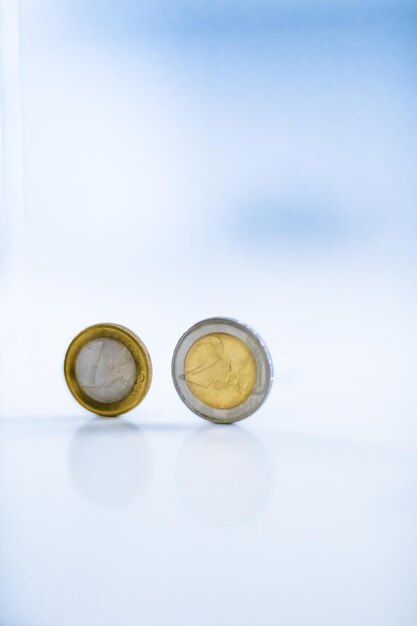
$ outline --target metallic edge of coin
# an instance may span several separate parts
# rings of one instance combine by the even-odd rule
[[[67,384],[72,394],[81,405],[90,411],[102,416],[113,417],[126,413],[138,405],[145,397],[149,389],[152,378],[152,365],[150,356],[144,344],[136,334],[121,325],[108,323],[101,323],[89,327],[80,332],[72,341],[67,350],[64,363],[64,373]],[[113,402],[100,402],[90,397],[81,387],[76,376],[76,361],[79,353],[83,347],[91,341],[100,338],[109,338],[120,342],[128,349],[132,356],[136,366],[136,378],[132,389],[125,397]]]
[[[273,382],[273,368],[271,356],[264,342],[250,326],[231,318],[222,318],[218,317],[202,320],[191,327],[181,336],[174,350],[172,361],[172,376],[175,387],[179,396],[189,409],[201,417],[216,423],[228,424],[244,419],[256,411],[267,398]],[[245,343],[253,354],[257,368],[257,380],[250,396],[242,404],[226,409],[217,409],[200,401],[192,392],[185,379],[184,366],[187,354],[192,345],[200,338],[211,333],[222,333],[231,334]]]

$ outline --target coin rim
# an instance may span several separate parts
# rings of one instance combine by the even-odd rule
[[[265,343],[255,330],[245,323],[233,318],[221,317],[215,317],[202,320],[190,327],[179,339],[174,349],[171,366],[173,382],[177,392],[184,404],[193,412],[203,418],[215,423],[228,424],[244,419],[254,413],[265,401],[271,389],[274,377],[272,359],[269,351]],[[206,404],[197,398],[192,392],[185,379],[180,377],[184,375],[184,366],[187,353],[191,346],[200,338],[214,332],[224,332],[232,335],[244,342],[251,351],[254,357],[257,369],[257,379],[254,389],[249,397],[242,403],[234,407],[226,409],[217,409]],[[199,332],[202,328],[206,329],[207,325],[216,327],[204,333]]]
[[[150,356],[146,347],[140,338],[129,329],[121,325],[110,323],[100,323],[88,327],[81,331],[71,342],[66,353],[64,363],[64,373],[67,384],[73,396],[82,406],[92,412],[105,417],[116,417],[133,409],[144,399],[150,387],[152,379],[152,365]],[[134,384],[131,390],[124,398],[110,403],[100,402],[90,397],[81,387],[76,376],[75,366],[78,355],[82,348],[91,341],[100,338],[109,338],[120,342],[129,350],[135,363],[136,369],[136,376]],[[140,380],[139,372],[144,372],[144,381]]]

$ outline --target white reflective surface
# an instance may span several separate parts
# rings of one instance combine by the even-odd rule
[[[3,504],[1,533],[2,619],[5,624],[131,624],[214,624],[290,624],[412,624],[414,619],[415,543],[415,454],[393,447],[312,435],[294,434],[263,425],[221,427],[181,418],[170,424],[144,421],[63,418],[1,420],[1,500]]]

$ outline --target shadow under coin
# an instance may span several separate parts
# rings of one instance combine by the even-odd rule
[[[141,431],[136,425],[121,418],[114,419],[106,418],[95,418],[77,429],[70,443],[68,453],[68,464],[71,477],[76,487],[83,495],[96,504],[108,507],[117,507],[130,504],[145,492],[150,483],[153,467],[153,459],[145,437]]]
[[[219,426],[209,425],[202,427],[187,439],[178,454],[176,462],[176,480],[179,497],[192,512],[209,523],[221,526],[235,526],[256,516],[266,504],[271,490],[272,476],[271,466],[265,449],[258,439],[238,426]]]

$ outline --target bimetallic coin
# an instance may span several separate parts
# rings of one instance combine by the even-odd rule
[[[143,400],[150,386],[152,375],[151,360],[146,348],[140,339],[131,331],[119,325],[111,324],[97,324],[82,331],[71,343],[66,354],[64,368],[65,376],[69,389],[80,404],[92,412],[105,416],[116,416],[131,410]]]
[[[273,369],[270,355],[263,341],[249,326],[229,318],[211,318],[200,322],[191,327],[180,339],[174,351],[172,362],[172,374],[175,387],[183,402],[193,411],[200,416],[217,423],[231,423],[247,417],[259,408],[268,395],[273,379]]]

